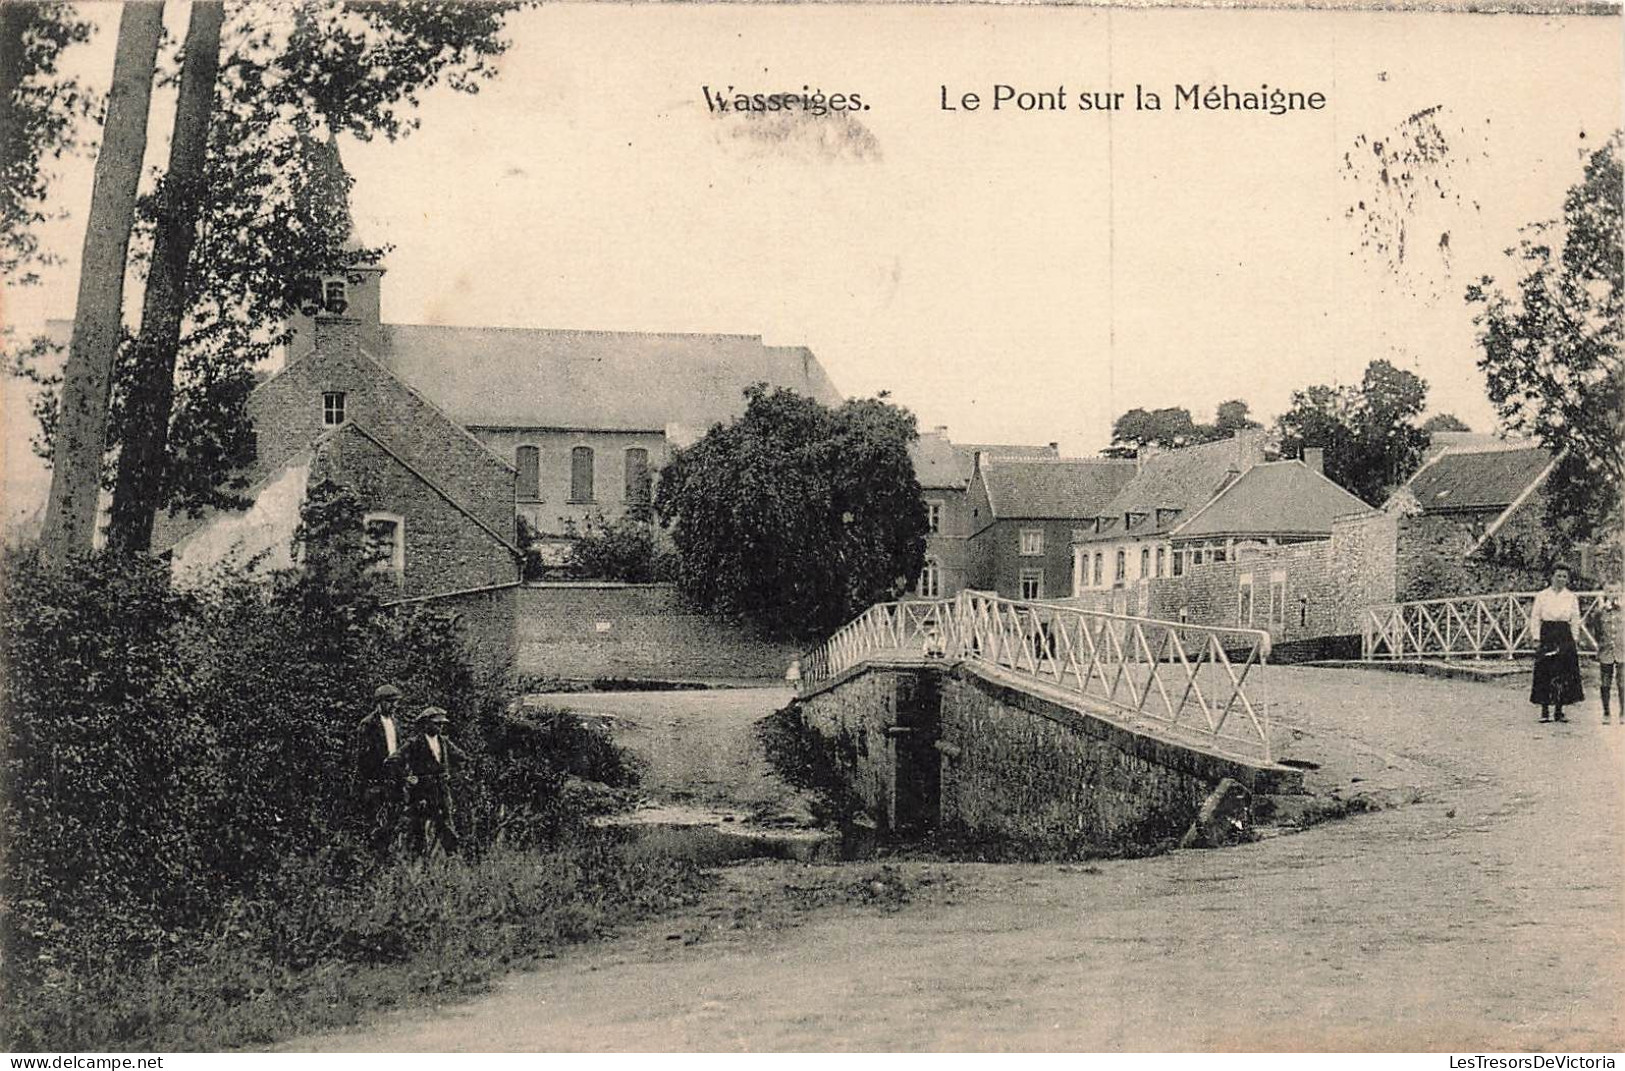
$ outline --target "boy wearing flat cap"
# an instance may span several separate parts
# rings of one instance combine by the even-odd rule
[[[387,853],[399,819],[402,780],[400,750],[405,737],[397,723],[396,712],[402,694],[394,684],[386,683],[375,688],[373,708],[356,726],[352,734],[352,748],[354,763],[354,783],[359,819],[363,833],[373,851],[380,855]]]
[[[452,819],[453,808],[450,786],[451,765],[467,760],[466,754],[449,740],[444,731],[449,719],[444,709],[432,706],[424,709],[417,718],[417,733],[402,749],[401,756],[405,772],[406,794],[410,841],[416,852],[425,853],[433,846],[425,837],[430,833],[446,853],[455,853],[459,845]]]

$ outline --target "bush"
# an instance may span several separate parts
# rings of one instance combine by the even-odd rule
[[[654,526],[647,520],[628,515],[614,522],[607,522],[601,515],[591,518],[576,530],[569,558],[568,569],[571,575],[586,579],[600,579],[634,583],[646,583],[672,580],[677,573],[672,551],[661,545]]]
[[[477,871],[485,854],[556,844],[582,833],[590,816],[571,778],[589,777],[624,786],[636,779],[604,733],[548,711],[528,717],[510,710],[498,682],[472,672],[453,623],[426,611],[383,608],[360,539],[360,511],[343,490],[326,484],[313,493],[301,532],[303,568],[261,582],[228,570],[186,589],[175,588],[160,561],[95,557],[47,570],[32,552],[9,555],[0,587],[0,656],[7,673],[0,820],[5,855],[0,882],[0,996],[10,1009],[38,994],[44,1023],[72,1015],[63,1009],[115,979],[130,983],[128,963],[193,963],[212,935],[243,933],[262,944],[252,961],[298,972],[337,954],[355,962],[389,958],[389,927],[336,926],[329,913],[395,897],[403,872],[363,852],[350,803],[350,735],[380,681],[394,681],[409,698],[403,716],[432,704],[454,713],[451,736],[470,757],[453,781],[459,833]],[[83,1048],[89,1035],[34,1024],[13,1037]]]

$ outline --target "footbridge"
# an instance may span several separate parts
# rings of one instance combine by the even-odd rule
[[[1275,763],[1268,690],[1270,638],[1264,630],[1214,627],[1097,612],[1054,603],[1012,600],[968,590],[951,599],[876,604],[805,655],[799,664],[797,709],[805,726],[827,744],[831,761],[878,823],[900,830],[945,827],[970,836],[1013,841],[1064,854],[1156,841],[1186,830],[1220,784],[1249,798],[1302,791],[1301,771]]]
[[[1473,660],[1533,657],[1538,637],[1530,630],[1530,614],[1537,592],[1501,592],[1385,604],[1367,607],[1362,618],[1362,659],[1369,662],[1416,662],[1430,660]],[[1582,620],[1576,639],[1581,652],[1596,652],[1597,644],[1594,632],[1604,593],[1600,591],[1577,592]]]

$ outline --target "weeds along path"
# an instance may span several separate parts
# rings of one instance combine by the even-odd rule
[[[703,905],[601,944],[574,948],[465,1005],[387,1015],[364,1029],[304,1039],[291,1047],[320,1050],[1252,1049],[1619,1050],[1625,1043],[1625,852],[1625,727],[1600,725],[1594,699],[1566,726],[1539,726],[1518,688],[1353,671],[1281,670],[1276,703],[1322,786],[1357,793],[1367,785],[1407,790],[1418,801],[1230,849],[1086,865],[804,864],[759,861],[725,868],[720,889]]]

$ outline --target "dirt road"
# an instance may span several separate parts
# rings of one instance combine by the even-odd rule
[[[1622,912],[1625,727],[1599,725],[1594,701],[1569,726],[1539,726],[1516,688],[1354,671],[1276,669],[1276,711],[1323,787],[1403,789],[1421,801],[1236,848],[1082,866],[899,864],[895,870],[754,862],[729,868],[714,902],[600,945],[579,947],[466,1005],[385,1016],[363,1030],[304,1039],[290,1047],[316,1050],[791,1049],[1230,1049],[1617,1050],[1625,1045],[1625,916]],[[847,896],[800,913],[783,907],[803,889],[856,875],[906,885],[910,902]],[[660,711],[670,696],[616,697],[644,711]],[[751,701],[737,693],[729,699],[741,720]],[[781,697],[760,696],[764,713]]]

